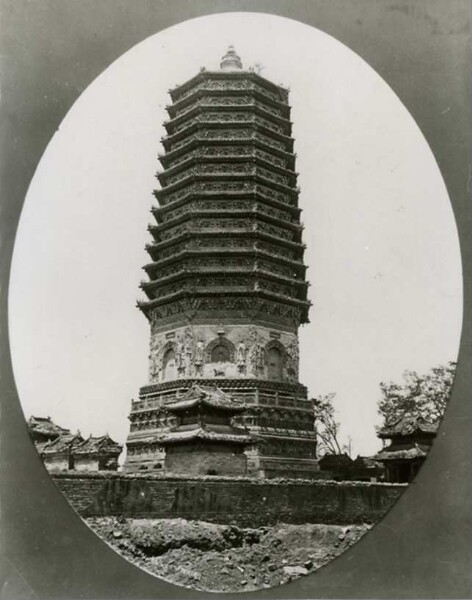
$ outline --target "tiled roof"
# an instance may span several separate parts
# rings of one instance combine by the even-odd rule
[[[415,444],[411,448],[396,450],[389,451],[388,449],[382,451],[375,455],[375,459],[382,462],[386,461],[403,459],[404,460],[410,460],[416,458],[423,458],[427,456],[428,450],[429,448]]]
[[[229,433],[217,432],[200,428],[192,430],[170,432],[160,436],[159,442],[164,445],[197,439],[212,441],[232,442],[235,443],[248,444],[254,441],[253,437],[250,435],[242,433]]]
[[[52,421],[50,417],[39,417],[31,416],[28,420],[27,424],[30,431],[34,433],[38,433],[51,436],[58,435],[64,433],[70,433],[70,430],[61,427],[57,425]]]
[[[41,451],[45,454],[53,454],[68,451],[74,448],[83,442],[84,440],[80,433],[74,434],[67,434],[61,435],[57,438],[44,444]]]
[[[78,445],[75,449],[74,454],[98,454],[103,451],[119,454],[123,447],[113,440],[106,434],[106,435],[99,437],[94,437],[90,436],[89,438]]]
[[[378,468],[382,466],[379,462],[376,461],[375,457],[364,457],[359,455],[353,462],[353,467],[364,468]]]
[[[438,427],[438,423],[431,423],[420,417],[413,415],[405,415],[397,421],[385,427],[379,431],[378,436],[380,438],[389,438],[407,436],[417,433],[427,434],[432,436],[436,435]]]
[[[40,453],[41,454],[44,450],[51,442],[51,440],[46,440],[48,441],[39,442],[35,442],[35,447],[39,454]]]
[[[353,462],[351,458],[346,454],[325,454],[319,461],[320,466],[324,469],[339,468],[350,467]]]
[[[180,400],[166,405],[166,408],[175,412],[192,407],[201,403],[216,408],[223,409],[229,412],[239,412],[244,410],[245,406],[242,402],[236,401],[230,396],[217,387],[201,386],[197,384],[193,384],[186,394]]]

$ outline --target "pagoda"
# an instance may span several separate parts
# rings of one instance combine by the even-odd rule
[[[161,187],[155,193],[158,204],[151,209],[156,222],[148,227],[153,241],[146,246],[151,261],[143,267],[149,279],[140,284],[147,298],[137,304],[150,323],[149,383],[140,389],[138,400],[132,402],[125,471],[162,470],[174,473],[178,448],[189,443],[186,435],[209,448],[208,431],[184,433],[179,415],[197,384],[211,398],[223,394],[226,398],[219,410],[227,432],[211,442],[214,451],[231,450],[240,473],[242,452],[245,473],[258,477],[290,476],[307,478],[318,469],[312,406],[305,387],[298,382],[299,355],[298,326],[308,322],[307,286],[294,150],[287,89],[273,83],[251,69],[246,70],[232,46],[221,60],[220,70],[202,70],[190,80],[170,90],[169,118],[164,124],[167,134],[161,141],[165,152],[158,156],[163,168],[157,175]],[[233,472],[228,462],[217,474]]]

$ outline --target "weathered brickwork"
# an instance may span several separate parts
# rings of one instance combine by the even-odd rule
[[[193,450],[188,450],[184,447],[170,447],[166,453],[165,462],[165,469],[169,472],[183,473],[187,472],[196,475],[200,475],[224,473],[230,475],[245,475],[247,470],[246,466],[247,460],[245,454],[233,452],[231,448],[224,448],[217,452],[210,449],[206,451],[204,447]]]
[[[54,477],[56,484],[82,516],[124,515],[129,517],[152,518],[182,518],[223,523],[235,523],[246,526],[261,526],[278,522],[297,523],[327,523],[344,524],[376,522],[388,511],[405,489],[404,485],[394,484],[352,483],[344,482],[279,480],[275,481],[220,478],[192,479],[135,477],[119,475],[102,476],[98,475],[76,476],[58,474]]]

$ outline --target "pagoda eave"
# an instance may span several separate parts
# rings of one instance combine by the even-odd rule
[[[252,280],[257,282],[260,278],[286,284],[303,289],[309,288],[309,283],[303,280],[288,277],[257,267],[256,268],[244,267],[237,268],[231,267],[216,267],[198,270],[196,269],[192,270],[186,268],[164,277],[153,279],[149,281],[140,281],[140,288],[144,291],[156,289],[160,286],[174,281],[185,280],[189,281],[192,286],[191,278],[203,275],[239,275],[243,274],[248,276],[248,281]]]
[[[202,97],[211,97],[216,98],[230,95],[234,97],[251,95],[255,99],[269,104],[287,116],[286,118],[289,119],[291,107],[280,99],[276,99],[272,95],[268,95],[261,91],[260,88],[251,84],[246,88],[236,88],[222,89],[207,87],[199,85],[190,90],[188,95],[180,98],[173,103],[164,107],[170,118],[175,118],[177,115],[186,113],[185,106],[191,106]]]
[[[231,111],[236,114],[250,110],[255,114],[273,123],[281,126],[283,130],[282,134],[291,137],[292,122],[285,118],[263,108],[256,102],[251,102],[246,104],[236,105],[198,104],[194,105],[191,109],[163,123],[167,133],[170,137],[185,127],[180,128],[181,125],[186,123],[187,120],[191,121],[193,116],[198,121],[198,115],[204,115],[206,110],[217,113]],[[228,123],[225,121],[214,121],[219,124]]]
[[[246,155],[224,155],[216,156],[210,155],[192,156],[174,166],[168,168],[164,171],[156,173],[157,178],[162,185],[166,184],[166,180],[182,171],[183,172],[191,166],[195,167],[206,164],[224,164],[229,162],[233,164],[253,164],[255,171],[258,165],[271,170],[288,178],[294,186],[297,178],[297,173],[290,169],[273,164],[263,158],[259,157],[254,151],[250,154]],[[218,175],[218,173],[210,173],[210,175]],[[242,170],[240,174],[245,174]]]
[[[273,254],[257,248],[210,248],[206,249],[188,249],[182,250],[175,254],[166,258],[146,264],[143,269],[148,275],[155,270],[183,260],[188,257],[221,256],[231,256],[240,255],[243,257],[252,256],[270,259],[279,264],[288,266],[295,269],[301,273],[305,273],[307,267],[303,262],[293,260],[281,255]]]
[[[168,92],[174,104],[178,102],[183,92],[191,89],[196,86],[199,82],[214,79],[218,80],[245,79],[251,80],[275,93],[280,95],[281,101],[287,101],[288,97],[288,88],[278,85],[250,70],[242,70],[228,72],[226,71],[208,70],[204,69],[183,84],[178,84],[168,90]]]
[[[261,194],[259,191],[246,191],[237,191],[225,192],[225,196],[233,200],[239,200],[258,201],[265,205],[284,211],[289,212],[298,219],[302,209],[294,204],[288,204]],[[192,191],[189,194],[182,198],[169,203],[158,206],[153,206],[150,211],[156,219],[165,214],[181,207],[186,206],[190,201],[204,202],[209,199],[217,199],[221,198],[221,194],[215,191],[208,192]]]
[[[298,188],[293,188],[284,184],[274,181],[257,173],[250,173],[206,174],[192,174],[172,184],[153,191],[154,196],[158,199],[187,186],[189,183],[202,182],[200,183],[211,182],[241,182],[250,181],[267,185],[272,189],[281,191],[293,198],[297,198],[299,194]],[[225,195],[225,191],[218,191],[219,196]],[[229,194],[232,191],[228,190]]]
[[[185,138],[190,134],[200,130],[219,130],[227,128],[234,129],[246,129],[250,127],[256,132],[260,132],[268,136],[285,143],[288,151],[293,152],[293,139],[291,136],[274,130],[261,123],[257,123],[253,120],[246,120],[222,122],[208,120],[201,120],[192,123],[188,126],[171,135],[165,136],[160,139],[161,143],[166,150],[170,150],[172,145],[176,142]],[[245,139],[252,139],[252,134]]]
[[[170,150],[164,154],[158,152],[158,159],[165,168],[166,168],[178,158],[199,147],[203,142],[206,146],[219,147],[224,147],[229,144],[232,146],[244,146],[250,144],[255,148],[258,148],[285,160],[292,166],[292,171],[295,161],[295,155],[292,153],[270,145],[254,137],[245,138],[241,138],[229,140],[225,139],[191,139],[186,145],[179,148]]]
[[[295,242],[289,240],[283,239],[269,233],[260,231],[246,231],[239,229],[235,229],[224,232],[228,235],[252,237],[276,243],[298,251],[302,254],[306,247],[305,243]],[[178,245],[187,239],[191,239],[199,237],[204,237],[211,236],[211,230],[202,232],[198,231],[191,232],[187,231],[183,232],[170,239],[164,240],[157,243],[156,242],[145,245],[145,249],[152,257],[152,253],[166,247]]]
[[[157,224],[148,224],[148,230],[158,242],[160,233],[170,230],[178,224],[190,222],[191,224],[197,218],[228,218],[235,217],[251,219],[251,223],[257,224],[260,221],[275,225],[295,234],[300,234],[303,229],[303,226],[292,221],[273,216],[259,210],[247,210],[230,209],[226,210],[190,210],[170,220]]]
[[[228,288],[228,286],[222,286],[222,289],[195,288],[191,290],[187,289],[178,291],[162,297],[147,301],[138,300],[137,307],[146,314],[147,311],[155,307],[168,304],[175,300],[186,297],[226,297],[230,296],[235,297],[259,297],[263,299],[281,302],[283,304],[289,304],[308,311],[312,303],[308,300],[302,300],[274,292],[257,289],[248,288],[243,290],[235,288]]]

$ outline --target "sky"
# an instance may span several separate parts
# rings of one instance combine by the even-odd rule
[[[310,396],[333,392],[343,440],[351,439],[353,456],[374,454],[381,445],[375,434],[380,381],[401,381],[404,369],[423,371],[457,358],[462,318],[462,278],[457,231],[445,185],[432,153],[416,123],[387,83],[349,48],[317,29],[285,18],[255,13],[226,13],[186,21],[146,39],[115,61],[81,94],[51,140],[37,168],[25,201],[14,251],[10,292],[10,335],[14,373],[25,416],[49,416],[59,424],[87,435],[108,433],[122,444],[126,438],[131,400],[147,382],[148,323],[136,306],[148,257],[143,248],[148,241],[158,161],[169,89],[187,80],[203,68],[216,70],[229,44],[234,45],[246,68],[257,66],[262,76],[289,87],[302,215],[311,307],[309,324],[300,328],[300,381],[308,387]]]

